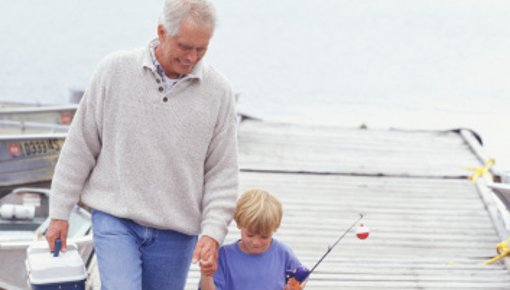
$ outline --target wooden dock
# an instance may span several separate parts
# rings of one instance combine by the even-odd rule
[[[502,260],[488,266],[481,263],[496,255],[495,246],[509,235],[507,221],[492,193],[485,185],[487,178],[479,178],[475,183],[467,179],[471,173],[466,166],[482,166],[486,161],[473,135],[467,131],[421,131],[348,128],[296,125],[254,121],[244,121],[239,127],[240,167],[241,191],[253,188],[263,188],[277,196],[284,205],[284,217],[281,226],[275,236],[291,246],[304,265],[312,267],[328,248],[356,219],[360,213],[366,214],[362,222],[371,229],[370,237],[366,240],[358,240],[353,231],[343,239],[311,276],[306,289],[317,290],[360,289],[510,289],[510,273]],[[198,267],[193,265],[189,274],[186,289],[196,290],[199,279]],[[241,236],[233,223],[225,242],[235,241]],[[97,288],[97,273],[88,280]]]
[[[316,290],[365,289],[510,289],[510,273],[501,261],[491,265],[482,265],[483,261],[496,255],[495,245],[509,236],[492,196],[481,177],[475,184],[466,178],[472,174],[466,166],[483,166],[484,162],[471,132],[433,131],[417,131],[309,126],[251,121],[245,121],[240,126],[239,131],[241,191],[254,187],[266,189],[276,195],[283,202],[284,218],[276,237],[290,245],[305,266],[312,267],[328,248],[356,219],[361,212],[365,214],[363,221],[372,231],[368,240],[358,240],[353,232],[343,239],[311,276],[306,289]],[[197,289],[199,273],[196,267],[192,267],[186,289]],[[225,242],[236,241],[241,236],[233,223]]]

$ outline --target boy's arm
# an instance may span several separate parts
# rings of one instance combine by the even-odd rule
[[[212,276],[207,276],[203,274],[201,274],[200,286],[200,290],[216,290],[215,283],[214,285],[214,280]]]

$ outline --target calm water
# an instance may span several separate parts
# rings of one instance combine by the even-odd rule
[[[488,155],[495,157],[501,169],[510,169],[510,137],[507,124],[510,102],[510,1],[430,0],[426,1],[408,0],[397,1],[291,0],[270,1],[266,0],[214,0],[221,21],[206,58],[228,76],[241,96],[240,107],[242,111],[267,119],[309,123],[357,126],[364,123],[371,127],[447,129],[461,127],[471,127],[482,135]],[[162,0],[140,1],[131,0],[89,1],[64,0],[31,1],[27,0],[1,0],[0,8],[0,99],[46,103],[67,103],[70,89],[83,89],[99,59],[112,50],[143,45],[154,36]]]

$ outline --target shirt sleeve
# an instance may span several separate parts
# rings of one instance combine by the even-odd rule
[[[79,201],[81,192],[96,162],[97,157],[101,149],[101,141],[102,105],[101,101],[103,93],[103,84],[101,75],[102,65],[96,71],[88,88],[83,96],[78,109],[74,117],[58,160],[52,182],[50,204],[50,217],[56,219],[68,219],[69,216],[74,206]]]
[[[289,269],[296,269],[302,265],[298,258],[296,256],[291,248],[286,245],[285,245],[287,253],[287,257],[286,268]]]
[[[237,125],[234,96],[231,89],[229,89],[224,108],[220,113],[221,117],[216,126],[214,135],[209,145],[207,157],[205,161],[204,186],[204,194],[202,202],[202,235],[207,235],[218,241],[221,246],[227,233],[228,226],[232,220],[236,202],[238,189]]]

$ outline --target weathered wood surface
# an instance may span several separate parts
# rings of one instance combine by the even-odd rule
[[[424,178],[431,177],[451,178],[456,177],[465,177],[470,174],[466,167],[480,163],[467,144],[457,133],[446,131],[411,131],[376,129],[365,129],[279,124],[264,122],[249,121],[241,124],[239,136],[241,158],[240,163],[242,169],[258,171],[279,171],[325,173],[330,173],[352,175],[384,175],[407,176]]]
[[[241,191],[256,187],[265,189],[275,194],[284,205],[284,219],[275,237],[289,244],[305,266],[312,267],[328,248],[356,219],[359,213],[365,213],[363,221],[372,231],[368,240],[358,240],[353,231],[343,239],[311,276],[306,289],[316,290],[359,289],[510,289],[510,275],[501,262],[491,265],[482,265],[483,261],[495,255],[495,246],[500,240],[496,227],[475,185],[465,178],[472,173],[465,168],[471,165],[482,166],[460,134],[450,132],[383,130],[293,125],[248,121],[241,124],[239,132],[241,179]],[[197,266],[192,266],[186,289],[197,289],[199,274]],[[239,239],[239,232],[232,223],[226,243]]]
[[[261,187],[274,193],[284,204],[284,219],[276,237],[290,245],[305,265],[311,268],[326,250],[352,223],[360,212],[367,214],[362,222],[371,228],[371,234],[367,240],[358,240],[353,232],[346,236],[317,269],[309,281],[307,289],[378,289],[382,288],[405,289],[435,289],[456,288],[503,289],[510,284],[510,274],[501,263],[485,266],[481,263],[495,254],[495,246],[499,241],[496,231],[475,187],[467,180],[398,178],[394,177],[372,177],[243,172],[241,189]],[[191,272],[187,289],[193,289],[198,281],[198,273],[194,267]],[[240,235],[232,224],[227,241],[235,241]]]
[[[499,225],[491,215],[477,187],[465,178],[471,174],[465,166],[482,165],[460,134],[448,132],[383,130],[293,125],[264,122],[247,121],[240,124],[239,133],[241,179],[240,190],[263,188],[275,194],[283,203],[284,211],[283,222],[275,237],[291,246],[304,265],[312,267],[328,248],[356,219],[361,212],[365,214],[363,221],[372,231],[368,240],[358,240],[352,231],[343,239],[311,276],[306,289],[317,290],[362,289],[510,289],[510,274],[501,261],[491,265],[482,265],[483,261],[495,255],[495,246],[500,240]],[[185,289],[197,289],[199,278],[198,266],[192,265]],[[239,239],[238,229],[232,223],[226,243]]]

